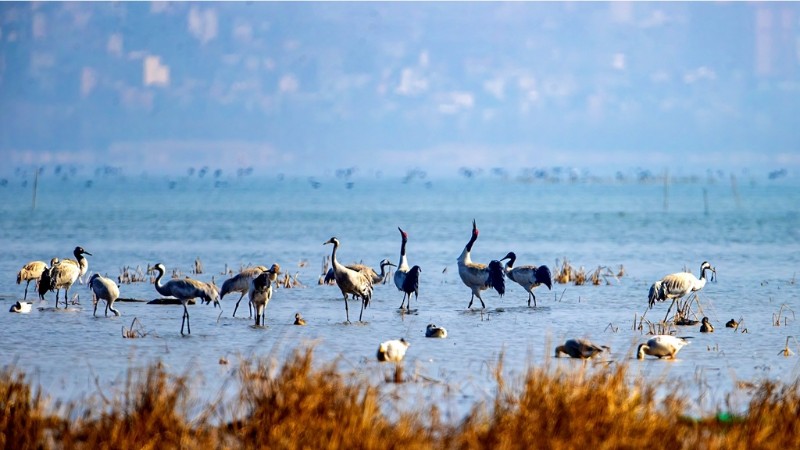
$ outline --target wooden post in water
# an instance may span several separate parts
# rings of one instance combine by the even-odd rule
[[[37,191],[38,187],[38,181],[39,169],[38,166],[35,170],[33,188],[32,206],[32,210],[35,210],[36,204]]]

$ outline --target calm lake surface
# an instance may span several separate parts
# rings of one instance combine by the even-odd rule
[[[0,366],[18,366],[51,397],[70,401],[123,389],[128,371],[162,360],[171,372],[190,375],[199,399],[213,399],[229,390],[239,362],[253,358],[287,358],[296,347],[313,343],[318,361],[338,361],[344,369],[381,379],[392,369],[375,361],[375,351],[382,340],[404,337],[412,343],[405,361],[406,374],[430,381],[386,387],[406,391],[411,402],[434,398],[448,385],[447,410],[457,416],[494,393],[492,370],[500,356],[510,377],[551,359],[554,346],[568,338],[585,337],[612,348],[602,361],[629,363],[634,373],[657,381],[667,378],[698,397],[698,407],[714,410],[730,392],[738,397],[737,382],[767,378],[790,382],[799,376],[798,358],[779,355],[788,337],[800,334],[797,273],[800,266],[800,182],[792,177],[771,181],[764,175],[732,179],[726,175],[671,183],[624,181],[586,182],[527,182],[501,177],[403,182],[399,179],[317,179],[317,188],[306,178],[124,177],[40,177],[35,206],[32,210],[33,180],[11,179],[0,188],[0,234],[4,249],[0,258]],[[124,266],[145,268],[158,262],[192,277],[222,285],[225,269],[276,262],[305,286],[276,290],[267,310],[267,327],[254,328],[244,298],[235,319],[231,317],[238,293],[224,297],[221,312],[210,305],[190,305],[192,335],[179,335],[182,307],[117,302],[122,317],[92,316],[91,294],[85,284],[72,286],[79,302],[66,312],[53,310],[55,293],[48,293],[46,303],[35,300],[31,314],[11,314],[6,311],[23,296],[24,285],[15,285],[16,274],[27,261],[70,257],[78,244],[90,252],[88,270],[116,278]],[[677,335],[694,337],[676,361],[635,360],[634,347],[647,339],[646,332],[633,329],[634,316],[646,311],[648,286],[665,275],[689,268],[696,276],[704,259],[717,268],[717,283],[709,283],[700,294],[702,309],[717,329],[713,334],[699,334],[699,326],[679,327]],[[473,217],[481,232],[472,252],[473,260],[487,263],[514,250],[518,264],[546,264],[555,272],[557,262],[567,258],[575,268],[609,267],[615,274],[624,265],[625,276],[597,286],[554,284],[552,292],[541,286],[537,291],[538,308],[527,308],[524,289],[510,282],[502,299],[493,290],[484,294],[487,310],[467,309],[471,293],[458,278],[456,260],[470,236]],[[359,303],[350,302],[352,325],[346,325],[343,301],[336,286],[317,285],[323,261],[332,248],[321,244],[334,235],[340,240],[339,262],[377,265],[382,258],[399,261],[400,227],[409,232],[408,263],[423,267],[417,313],[403,316],[397,309],[403,295],[391,284],[376,286],[371,306],[364,313],[365,324],[357,324]],[[150,282],[120,285],[121,297],[149,300],[160,297]],[[122,339],[121,332],[136,317],[148,335],[140,339]],[[428,322],[446,327],[450,336],[442,341],[423,337]],[[661,303],[646,315],[649,320],[662,320],[669,304]],[[296,311],[308,320],[306,328],[291,325]],[[738,332],[723,326],[731,318],[744,321]],[[203,261],[204,274],[190,274],[196,257]],[[577,366],[582,362],[562,359],[557,364]],[[797,341],[790,339],[789,346],[800,355]],[[780,311],[781,326],[772,325]]]

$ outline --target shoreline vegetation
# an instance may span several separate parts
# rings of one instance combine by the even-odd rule
[[[0,369],[0,448],[26,449],[37,448],[143,449],[204,448],[632,448],[774,449],[800,448],[800,384],[765,381],[756,384],[744,413],[736,415],[721,412],[700,418],[686,416],[691,402],[679,386],[662,397],[659,382],[639,377],[631,381],[627,365],[565,365],[546,363],[540,367],[530,367],[518,381],[503,377],[502,357],[493,369],[496,387],[493,397],[472,407],[462,420],[448,420],[436,405],[417,402],[409,407],[398,407],[402,400],[382,382],[338,370],[335,363],[315,364],[312,347],[302,347],[280,365],[263,360],[244,361],[234,375],[237,390],[230,400],[219,400],[207,405],[193,405],[189,376],[171,375],[158,362],[140,371],[130,370],[124,387],[109,398],[98,388],[99,398],[50,406],[46,391],[31,386],[23,372],[14,368]],[[402,366],[385,365],[402,379]]]

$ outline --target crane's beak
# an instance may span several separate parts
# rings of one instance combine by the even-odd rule
[[[83,251],[82,253],[88,255],[93,256],[92,254],[87,251]]]

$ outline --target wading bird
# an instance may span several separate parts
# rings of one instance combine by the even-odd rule
[[[473,228],[472,235],[461,254],[457,259],[460,278],[465,285],[471,289],[472,295],[468,308],[471,308],[473,301],[476,296],[480,301],[483,309],[485,304],[481,297],[480,292],[493,286],[501,296],[504,292],[504,276],[502,264],[498,262],[490,267],[484,264],[471,262],[471,253],[472,247],[479,235],[475,220],[473,220]]]
[[[673,299],[671,303],[664,320],[665,322],[674,303],[690,293],[700,291],[706,285],[706,270],[712,271],[712,282],[715,278],[716,274],[715,268],[710,265],[706,260],[701,265],[699,279],[692,274],[687,272],[681,272],[668,275],[653,284],[650,289],[648,294],[649,308],[652,309],[656,301],[664,301],[668,299]]]
[[[447,338],[447,332],[445,328],[437,326],[434,324],[428,324],[426,328],[426,337],[431,338]]]
[[[372,267],[362,264],[350,264],[345,266],[348,268],[363,273],[370,278],[373,286],[384,282],[388,274],[385,268],[387,266],[396,266],[387,259],[383,259],[380,263],[380,274],[375,271]],[[336,280],[332,267],[327,272],[324,280],[325,284],[329,284]]]
[[[17,301],[10,308],[9,312],[20,313],[26,314],[31,312],[32,306],[32,302],[21,301]]]
[[[573,358],[589,359],[610,348],[606,346],[598,346],[585,339],[569,339],[562,345],[555,348],[555,357],[559,357],[561,353],[568,355]]]
[[[396,340],[391,340],[380,343],[377,353],[377,360],[383,362],[400,362],[404,358],[406,351],[410,344],[410,343],[403,338]]]
[[[265,266],[260,265],[255,267],[245,268],[239,273],[224,281],[221,287],[220,294],[220,300],[229,293],[234,292],[238,292],[241,294],[239,299],[237,301],[233,313],[234,318],[239,305],[243,297],[248,293],[250,284],[255,277],[268,270]],[[250,310],[250,316],[252,319],[252,307],[248,306]]]
[[[359,322],[362,321],[363,311],[368,306],[372,296],[373,288],[371,280],[367,275],[361,272],[347,268],[339,263],[336,257],[336,253],[339,245],[339,241],[336,237],[332,237],[322,245],[333,244],[331,259],[335,280],[343,295],[345,302],[347,322],[349,323],[349,317],[348,294],[350,294],[361,299],[361,312],[359,316]]]
[[[510,252],[499,261],[508,260],[505,266],[505,273],[507,277],[521,286],[528,292],[528,304],[529,308],[532,298],[536,308],[536,298],[534,292],[535,289],[542,284],[546,285],[548,289],[552,289],[552,275],[550,269],[546,266],[522,265],[524,266],[513,267],[516,260],[516,253]]]
[[[658,335],[651,338],[645,343],[639,345],[637,352],[637,359],[644,359],[645,354],[661,358],[674,359],[676,355],[685,345],[689,344],[689,341],[685,338],[677,337],[669,335]]]
[[[408,298],[408,301],[406,311],[410,312],[410,297],[413,293],[415,296],[415,300],[418,300],[419,280],[421,269],[418,265],[414,265],[408,272],[405,277],[403,282],[402,289],[404,293],[404,296]],[[401,307],[402,310],[402,304]]]
[[[710,322],[708,318],[709,317],[703,317],[702,322],[700,329],[700,332],[704,332],[705,333],[714,331],[714,327],[713,326]]]
[[[26,284],[23,301],[27,299],[27,291],[31,281],[36,281],[36,285],[38,288],[38,284],[43,272],[47,269],[47,264],[42,261],[31,261],[22,267],[22,269],[17,273],[16,283],[19,285],[22,281],[26,281]]]
[[[261,273],[252,280],[248,292],[249,300],[256,312],[255,321],[256,326],[265,325],[265,309],[271,298],[273,293],[272,284],[272,279],[277,277],[280,273],[278,268],[273,265],[270,269]]]
[[[201,281],[188,278],[182,279],[171,279],[162,285],[161,280],[166,271],[165,266],[159,262],[154,267],[158,274],[154,282],[155,288],[160,295],[174,297],[180,300],[183,306],[184,310],[181,329],[181,335],[184,335],[184,324],[187,329],[187,334],[191,334],[188,309],[187,305],[190,299],[199,298],[207,303],[213,301],[215,306],[219,306],[219,295],[215,286]]]
[[[394,273],[394,283],[398,290],[403,291],[403,283],[408,272],[409,272],[410,268],[408,264],[406,253],[406,247],[408,239],[408,234],[399,227],[398,227],[401,237],[400,257],[399,262]],[[400,306],[402,310],[406,300],[407,294],[404,293],[403,300]]]
[[[78,266],[79,271],[79,275],[78,279],[81,284],[83,284],[83,277],[86,273],[88,269],[88,260],[82,255],[88,255],[93,256],[92,254],[86,251],[82,247],[76,246],[73,252],[75,259],[66,259],[61,262]]]
[[[114,302],[118,299],[120,294],[118,286],[113,280],[103,277],[96,273],[91,276],[88,284],[93,293],[93,301],[94,309],[93,316],[96,316],[97,305],[100,299],[105,300],[106,304],[105,315],[107,317],[109,309],[117,316],[121,316],[118,310],[114,308]]]

